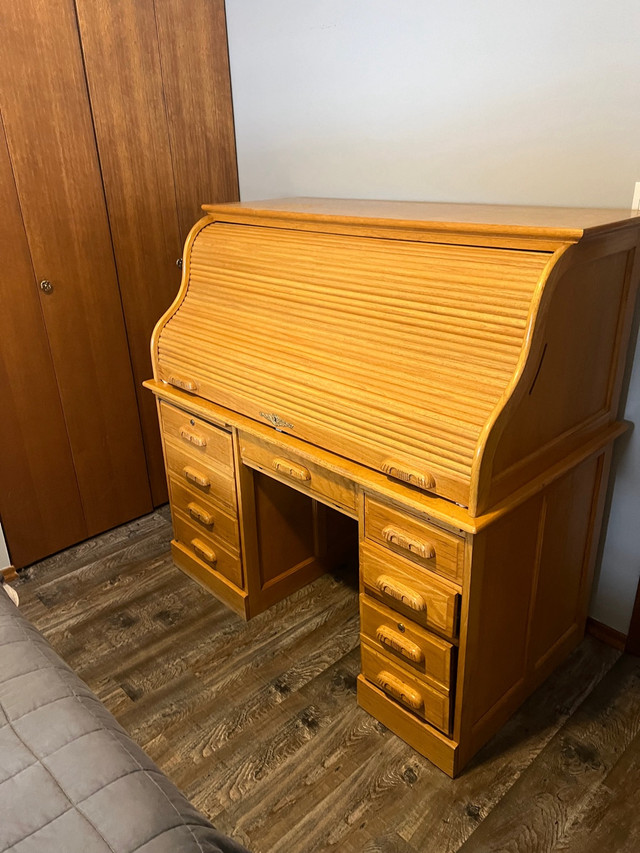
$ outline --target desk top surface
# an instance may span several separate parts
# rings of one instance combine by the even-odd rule
[[[577,208],[446,203],[297,197],[212,205],[203,205],[203,210],[220,219],[239,217],[280,219],[295,218],[321,222],[326,219],[346,221],[363,224],[386,223],[398,226],[403,223],[431,230],[463,230],[467,228],[475,232],[492,233],[532,234],[575,240],[586,234],[640,224],[640,211],[600,208]]]

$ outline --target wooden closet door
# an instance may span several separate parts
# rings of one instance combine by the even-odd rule
[[[151,510],[150,492],[127,342],[74,7],[72,0],[24,0],[0,5],[0,28],[3,34],[0,62],[0,84],[6,135],[35,276],[52,284],[50,294],[38,290],[89,536]]]
[[[238,199],[238,192],[224,0],[108,0],[76,0],[85,64],[137,392],[153,499],[156,505],[168,499],[154,395],[141,386],[152,374],[149,345],[153,328],[177,293],[181,277],[176,265],[189,229],[201,215],[200,205],[211,200],[230,201]]]
[[[202,214],[201,206],[210,197],[222,201],[235,201],[239,199],[238,179],[224,0],[165,0],[155,4],[159,43],[164,81],[164,92],[173,165],[181,240],[185,240],[189,230]]]
[[[32,267],[3,128],[0,122],[0,209],[2,213],[0,228],[0,397],[2,408],[0,424],[0,516],[11,547],[11,558],[15,566],[26,565],[44,554],[49,554],[85,537],[87,533],[67,432],[39,299],[39,291]]]

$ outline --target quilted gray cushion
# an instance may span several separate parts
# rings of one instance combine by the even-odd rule
[[[148,758],[80,679],[61,659],[0,589],[0,850],[18,853],[197,853],[246,853],[245,849],[216,831]]]

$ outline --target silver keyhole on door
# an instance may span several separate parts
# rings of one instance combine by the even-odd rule
[[[53,288],[53,286],[50,281],[46,280],[42,280],[40,283],[40,287],[43,292],[48,294],[52,292]]]

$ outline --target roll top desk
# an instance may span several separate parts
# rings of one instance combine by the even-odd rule
[[[157,395],[174,526],[173,556],[177,565],[247,619],[349,557],[358,536],[362,670],[357,683],[359,704],[449,774],[454,776],[583,636],[613,442],[626,426],[617,417],[638,277],[636,258],[640,218],[621,211],[300,199],[208,206],[186,241],[181,292],[155,329],[152,344],[154,379],[146,384]]]

